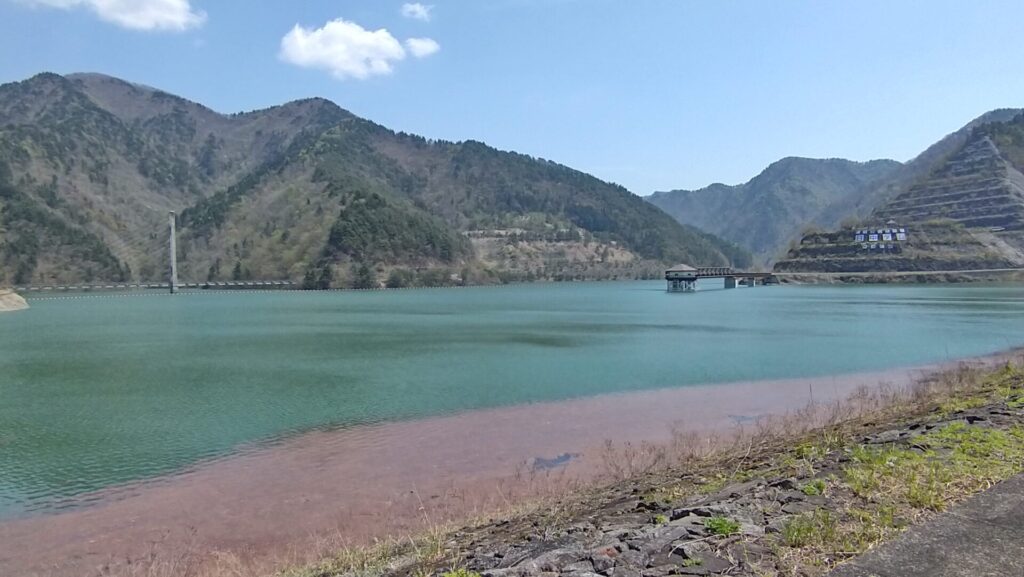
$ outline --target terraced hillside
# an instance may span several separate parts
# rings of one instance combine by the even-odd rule
[[[801,231],[811,224],[826,228],[837,226],[846,214],[825,215],[826,211],[837,203],[896,172],[903,165],[893,160],[877,160],[863,163],[840,159],[816,159],[791,157],[777,161],[746,183],[734,186],[715,184],[699,190],[679,190],[653,193],[647,200],[683,223],[692,225],[735,242],[751,252],[759,263],[768,263],[777,258],[790,242],[799,238]]]
[[[981,125],[998,126],[1008,123],[1024,111],[1020,109],[996,109],[983,114],[930,146],[914,158],[904,163],[888,160],[879,160],[861,163],[840,159],[785,158],[774,163],[749,182],[734,186],[714,184],[699,190],[679,190],[655,193],[647,199],[683,223],[690,224],[736,243],[752,252],[757,262],[770,264],[786,253],[788,244],[799,240],[806,228],[833,229],[846,222],[870,217],[875,210],[921,181],[961,149]],[[1007,150],[1005,141],[999,145],[1002,150]]]
[[[854,272],[953,271],[1013,268],[1024,266],[1024,253],[1006,244],[990,231],[973,230],[953,221],[931,221],[906,228],[908,240],[898,243],[899,249],[877,249],[864,248],[863,243],[856,241],[857,228],[808,234],[801,239],[799,247],[792,249],[786,258],[776,263],[774,270],[779,273],[794,272],[816,272],[831,273]]]
[[[1023,267],[1024,263],[1024,145],[1024,113],[1004,122],[993,122],[973,128],[964,144],[946,158],[928,175],[880,207],[861,224],[830,233],[813,233],[804,236],[774,268],[779,272],[859,272],[948,271]],[[906,229],[906,240],[881,237],[893,228]],[[879,235],[858,238],[857,232],[864,229]]]
[[[874,213],[877,220],[895,219],[900,222],[921,222],[938,219],[948,219],[969,227],[997,227],[1007,229],[1024,229],[1024,176],[1006,159],[986,132],[982,131],[958,153],[952,157],[928,178],[881,207]]]

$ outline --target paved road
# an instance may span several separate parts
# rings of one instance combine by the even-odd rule
[[[883,545],[836,569],[828,577],[1024,577],[1024,475],[1019,475],[970,499],[927,523],[912,528],[895,541]]]

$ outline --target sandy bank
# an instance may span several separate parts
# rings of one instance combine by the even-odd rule
[[[0,289],[0,312],[6,312],[27,309],[29,305],[22,297],[11,290],[7,289]]]

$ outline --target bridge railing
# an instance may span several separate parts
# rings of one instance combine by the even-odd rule
[[[735,274],[735,273],[731,267],[703,267],[697,269],[697,276],[729,276]]]

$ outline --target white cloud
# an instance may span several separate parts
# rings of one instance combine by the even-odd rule
[[[319,28],[306,28],[297,24],[281,40],[280,58],[284,61],[298,66],[326,70],[339,79],[353,78],[363,79],[376,75],[387,75],[393,71],[393,64],[404,59],[407,54],[401,43],[387,30],[382,28],[375,31],[366,30],[358,24],[340,18],[330,21]],[[406,45],[414,57],[423,58],[438,51],[441,47],[434,41],[425,37],[406,40]]]
[[[415,58],[424,58],[433,54],[440,50],[440,45],[432,39],[428,38],[410,38],[405,41],[405,45]]]
[[[62,9],[87,8],[94,12],[103,20],[126,28],[140,30],[168,30],[181,31],[200,26],[206,21],[206,12],[193,9],[189,0],[22,0],[30,5],[43,6]]]
[[[425,22],[429,22],[431,18],[432,5],[426,5],[417,2],[415,3],[406,3],[401,6],[401,15],[407,18],[417,19]]]

